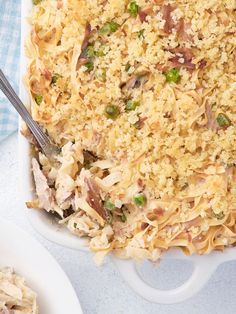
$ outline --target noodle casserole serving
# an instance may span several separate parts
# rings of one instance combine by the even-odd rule
[[[62,150],[53,163],[35,147],[35,155],[32,161],[32,166],[36,189],[36,199],[27,203],[28,207],[41,209],[51,213],[74,234],[89,239],[89,247],[96,255],[98,263],[108,253],[113,251],[118,257],[157,260],[162,253],[173,247],[181,248],[185,254],[206,254],[214,250],[221,250],[236,243],[236,0],[178,0],[174,1],[156,0],[52,0],[35,0],[33,11],[29,19],[32,26],[31,34],[26,43],[26,54],[30,58],[26,82],[30,92],[32,117],[41,125],[51,138]],[[27,129],[23,129],[24,135],[34,142]]]

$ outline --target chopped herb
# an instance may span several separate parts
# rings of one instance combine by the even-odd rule
[[[101,29],[100,28],[99,33],[103,35],[112,33],[116,32],[119,27],[119,24],[113,21],[105,23]]]
[[[36,105],[40,105],[41,104],[43,100],[43,96],[39,94],[35,95],[35,102],[38,104]]]
[[[223,128],[223,127],[227,127],[231,125],[231,121],[226,114],[222,113],[219,113],[216,119],[217,122],[219,126]]]
[[[77,223],[74,223],[74,228],[77,228]]]
[[[130,63],[127,63],[125,67],[125,71],[128,72],[129,71],[131,67]]]
[[[135,204],[138,206],[144,206],[147,200],[145,195],[143,194],[138,194],[136,195],[135,195],[133,199]]]
[[[42,0],[32,0],[32,1],[34,5],[38,5]]]
[[[93,45],[88,45],[86,49],[86,56],[89,58],[93,58],[95,55],[95,50]]]
[[[167,82],[171,82],[178,83],[181,77],[180,72],[180,70],[176,68],[174,68],[170,70],[165,73],[166,80]]]
[[[109,199],[104,202],[104,207],[109,210],[112,211],[115,207],[115,206]]]
[[[108,211],[108,215],[107,222],[108,224],[112,224],[113,220],[113,215],[111,211]]]
[[[137,108],[140,104],[140,102],[136,101],[128,100],[126,104],[125,109],[127,111],[131,111],[136,109],[136,106]]]
[[[106,105],[105,112],[105,113],[108,118],[115,119],[119,116],[120,112],[120,110],[118,106],[114,105],[108,105],[107,107]]]
[[[59,74],[55,73],[52,77],[51,81],[51,85],[55,85],[56,84],[58,79],[60,76]]]
[[[104,53],[105,47],[106,46],[102,45],[97,49],[99,50],[95,51],[95,55],[98,57],[102,57],[105,56],[105,51]]]
[[[139,7],[136,2],[137,1],[131,1],[128,6],[128,12],[129,12],[131,16],[135,17],[137,16],[139,11]]]
[[[219,220],[222,220],[225,216],[224,212],[222,210],[221,212],[217,214],[213,212],[213,217],[214,217]]]
[[[90,72],[89,73],[92,71],[93,71],[94,67],[94,65],[92,61],[87,62],[84,66],[86,67],[86,72]]]
[[[98,69],[95,74],[96,78],[100,81],[105,82],[106,80],[106,70],[104,69]]]
[[[123,223],[127,221],[127,218],[125,214],[124,213],[123,211],[122,216],[120,216],[121,223],[122,221]]]
[[[144,38],[144,28],[142,31],[141,29],[138,33],[138,38],[140,39]]]

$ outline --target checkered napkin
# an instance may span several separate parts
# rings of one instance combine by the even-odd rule
[[[17,93],[18,91],[19,72],[20,64],[20,16],[21,0],[0,0],[0,67],[10,81]],[[18,124],[18,117],[14,109],[9,102],[2,93],[0,90],[0,141],[2,140],[12,133],[17,130]]]

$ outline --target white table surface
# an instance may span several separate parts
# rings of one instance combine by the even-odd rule
[[[159,305],[150,303],[138,296],[127,286],[114,266],[109,259],[99,268],[94,265],[91,254],[70,250],[56,245],[49,242],[34,232],[28,222],[24,214],[27,209],[20,200],[19,189],[18,160],[18,148],[17,135],[15,134],[0,144],[0,215],[5,218],[10,220],[35,236],[51,253],[63,268],[69,277],[76,291],[85,314],[118,314],[122,313],[127,314],[179,314],[236,314],[236,262],[229,262],[221,265],[209,282],[201,292],[193,298],[181,304],[171,305]],[[160,288],[164,287],[169,288],[180,282],[190,274],[191,269],[188,265],[173,261],[163,261],[160,267],[153,269],[150,265],[146,265],[145,272],[143,266],[141,272],[150,283]],[[41,313],[44,314],[53,314],[51,313]]]

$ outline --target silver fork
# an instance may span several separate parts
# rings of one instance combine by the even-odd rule
[[[33,119],[24,105],[18,96],[5,76],[1,69],[0,70],[0,88],[5,95],[20,115],[27,125],[37,141],[43,152],[48,158],[53,158],[53,156],[57,155],[60,153],[60,149],[54,144],[52,143],[50,139],[44,132],[37,122],[33,120]]]

